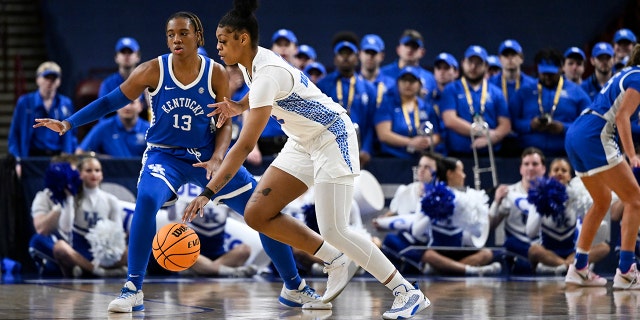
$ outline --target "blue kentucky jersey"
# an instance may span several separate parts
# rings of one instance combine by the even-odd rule
[[[147,141],[151,143],[189,148],[196,148],[214,144],[214,126],[211,119],[206,115],[209,111],[207,105],[215,102],[215,94],[211,86],[212,68],[213,60],[200,56],[202,62],[198,76],[194,81],[188,84],[182,84],[174,76],[172,70],[172,54],[166,54],[157,58],[161,65],[160,80],[157,88],[149,94],[151,98],[152,117],[151,124],[147,134]]]

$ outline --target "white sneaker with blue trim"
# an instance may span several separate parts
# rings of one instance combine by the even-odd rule
[[[279,299],[280,303],[286,306],[293,307],[301,307],[302,309],[323,310],[332,309],[332,303],[324,303],[321,296],[316,293],[315,290],[307,285],[305,280],[303,279],[298,289],[289,290],[283,285]]]
[[[131,281],[127,281],[121,291],[120,296],[115,299],[109,304],[108,309],[109,312],[118,312],[127,313],[135,311],[140,311],[144,310],[143,300],[144,296],[142,290],[138,290],[135,286]]]
[[[430,300],[418,288],[416,284],[414,284],[414,288],[408,288],[404,285],[400,285],[393,290],[393,293],[396,298],[395,299],[391,309],[387,311],[383,314],[383,319],[407,319],[413,317],[414,315],[430,306]]]

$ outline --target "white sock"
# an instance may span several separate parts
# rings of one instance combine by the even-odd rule
[[[316,257],[329,264],[334,260],[341,255],[341,252],[340,252],[334,247],[325,241],[324,241],[321,246],[314,255]]]
[[[465,274],[470,275],[476,275],[480,273],[481,267],[476,266],[466,265],[465,268]]]
[[[385,285],[388,288],[393,291],[398,286],[402,285],[406,286],[407,290],[411,290],[414,289],[413,285],[409,282],[397,271],[396,271],[393,277],[390,282]]]
[[[224,265],[220,265],[218,269],[218,275],[223,276],[229,276],[234,274],[235,268]]]

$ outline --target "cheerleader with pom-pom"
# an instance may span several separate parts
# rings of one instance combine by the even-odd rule
[[[66,201],[68,195],[75,195],[81,182],[79,178],[78,172],[74,169],[77,163],[77,159],[73,156],[62,155],[53,157],[49,166],[45,172],[45,178],[44,180],[45,188],[37,193],[32,203],[31,212],[34,228],[36,232],[30,239],[29,248],[29,252],[36,264],[41,275],[52,276],[57,276],[62,275],[60,268],[55,259],[53,253],[53,248],[58,241],[68,241],[69,235],[59,230],[59,220],[63,206],[69,205]]]
[[[540,274],[545,273],[564,274],[573,259],[575,244],[575,235],[577,224],[576,198],[569,195],[571,191],[568,186],[571,175],[571,167],[566,159],[558,158],[551,162],[549,178],[542,178],[532,181],[532,186],[528,191],[528,201],[537,207],[529,213],[526,226],[527,233],[531,238],[540,237],[541,241],[531,244],[528,256],[533,269]]]
[[[424,195],[424,185],[433,182],[437,168],[437,161],[442,158],[441,154],[426,152],[421,155],[415,174],[416,181],[411,184],[399,186],[389,205],[389,210],[372,221],[374,227],[379,230],[410,230],[412,223],[419,218],[419,210],[416,205]]]
[[[60,231],[69,236],[68,241],[57,241],[53,248],[53,254],[60,266],[64,275],[68,277],[78,277],[90,275],[102,277],[109,276],[123,276],[127,273],[126,260],[126,239],[122,219],[122,209],[116,197],[100,189],[100,184],[103,179],[102,167],[97,158],[89,157],[81,160],[78,166],[80,184],[76,193],[66,192],[60,210],[58,225]]]
[[[488,197],[484,191],[478,191],[464,186],[465,175],[462,162],[454,158],[445,158],[438,161],[437,183],[425,185],[425,194],[421,200],[420,205],[422,217],[413,224],[410,233],[405,233],[385,239],[385,245],[390,247],[395,245],[395,250],[400,251],[411,245],[427,244],[434,247],[462,247],[465,232],[478,237],[481,233],[484,225],[488,224]],[[496,274],[501,272],[501,266],[498,262],[492,263],[493,255],[489,249],[469,250],[444,250],[429,249],[425,250],[412,250],[406,253],[407,258],[420,261],[423,273],[436,272],[445,274],[480,275]],[[405,242],[405,247],[398,246]]]

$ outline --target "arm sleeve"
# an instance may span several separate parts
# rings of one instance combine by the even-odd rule
[[[75,200],[73,196],[69,195],[66,200],[64,205],[63,205],[61,210],[61,214],[59,218],[59,228],[62,232],[66,233],[70,233],[72,231],[73,223],[75,216]]]
[[[123,107],[131,102],[123,93],[119,86],[107,95],[97,99],[74,114],[66,119],[71,125],[72,128],[77,127],[98,119],[107,114]]]
[[[526,223],[526,229],[525,229],[527,236],[531,238],[532,239],[537,238],[540,232],[541,222],[541,217],[537,212],[536,210],[533,210],[533,206],[529,211]]]

